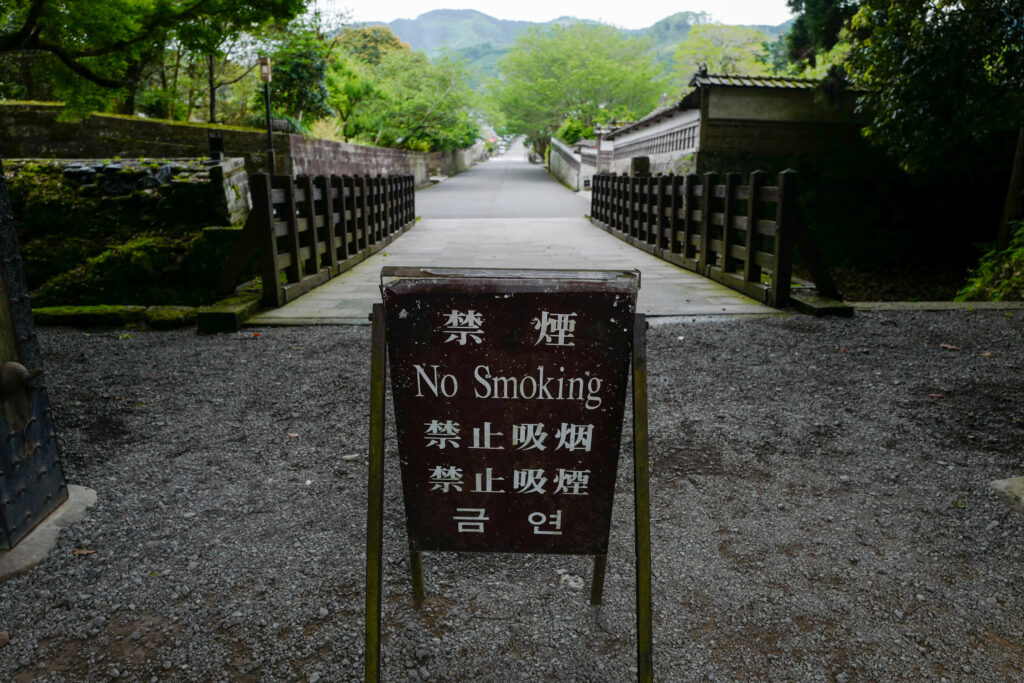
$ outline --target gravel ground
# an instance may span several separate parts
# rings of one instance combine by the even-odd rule
[[[988,481],[1024,473],[1024,320],[1000,312],[953,313],[861,313],[849,321],[797,317],[655,326],[649,332],[656,679],[673,680],[1021,680],[1024,676],[1024,518],[994,500]],[[356,680],[362,675],[369,328],[263,328],[207,338],[187,331],[119,333],[50,329],[39,332],[69,481],[97,489],[100,501],[83,522],[63,532],[51,556],[28,574],[0,585],[1,680]],[[588,607],[588,557],[426,554],[427,599],[422,613],[412,607],[396,459],[389,457],[385,529],[384,680],[629,680],[635,675],[631,483],[627,440],[620,468],[604,607]]]

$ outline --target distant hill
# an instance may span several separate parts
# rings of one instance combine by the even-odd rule
[[[387,24],[397,36],[416,50],[421,50],[431,55],[444,47],[455,51],[484,44],[503,47],[513,44],[518,34],[534,24],[530,22],[501,20],[474,10],[442,10],[426,12],[415,19],[399,19]]]
[[[533,26],[567,25],[578,22],[597,23],[572,17],[563,17],[544,23],[502,20],[475,10],[442,10],[426,12],[415,19],[398,19],[392,22],[367,22],[367,25],[388,25],[401,40],[409,43],[412,48],[434,56],[443,48],[449,49],[466,60],[472,73],[474,87],[498,75],[498,62],[522,32]],[[708,21],[707,13],[683,11],[667,17],[646,28],[634,30],[622,29],[629,36],[649,39],[652,43],[651,51],[658,62],[664,64],[666,72],[670,71],[676,47],[687,36],[694,25]],[[773,40],[788,31],[791,21],[778,26],[751,25]]]

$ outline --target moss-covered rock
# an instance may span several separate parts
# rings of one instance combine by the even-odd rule
[[[259,310],[261,294],[257,289],[240,291],[236,296],[227,298],[217,302],[213,305],[200,308],[198,312],[197,325],[198,332],[205,333],[231,332],[239,330],[246,319],[252,316]]]
[[[94,305],[96,306],[61,306],[33,308],[33,317],[35,324],[40,325],[87,327],[122,328],[138,326],[142,321],[146,308],[141,306]]]
[[[196,322],[198,308],[186,306],[153,306],[146,309],[144,313],[144,320],[148,328],[158,330],[175,329],[192,325]]]
[[[41,306],[119,304],[144,305],[203,305],[217,300],[215,289],[228,253],[240,229],[204,230],[226,220],[222,182],[211,183],[210,166],[198,162],[186,163],[157,160],[108,160],[93,162],[31,162],[11,165],[8,180],[27,281],[35,302]],[[161,171],[168,182],[157,182],[153,171]]]

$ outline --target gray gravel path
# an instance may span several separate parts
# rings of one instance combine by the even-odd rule
[[[701,322],[654,327],[649,333],[656,675],[659,680],[1006,681],[1024,678],[1024,518],[998,504],[987,482],[1024,471],[1024,319],[995,311],[939,313],[860,313],[852,321],[793,318]],[[364,327],[268,328],[212,338],[187,333],[40,331],[69,480],[99,490],[99,504],[81,524],[64,531],[52,555],[30,573],[0,585],[0,680],[339,681],[361,678],[369,329]],[[428,600],[421,614],[412,609],[396,463],[390,458],[386,507],[385,680],[629,680],[634,675],[631,506],[626,442],[614,517],[605,606],[588,607],[589,559],[576,557],[428,554],[425,563]]]

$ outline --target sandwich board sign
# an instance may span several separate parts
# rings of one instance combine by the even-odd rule
[[[638,582],[638,677],[650,674],[650,566],[646,450],[646,382],[637,382],[638,358],[643,359],[643,319],[635,314],[639,275],[636,271],[570,271],[388,267],[381,271],[383,305],[374,307],[374,325],[367,570],[367,680],[378,680],[379,666],[383,428],[385,352],[390,370],[415,603],[423,602],[422,552],[442,551],[584,554],[595,558],[590,602],[600,605],[626,396],[633,365],[634,412],[642,411],[642,435],[634,428],[634,444],[643,443],[634,460],[643,460],[637,498]],[[636,406],[638,389],[643,389],[642,406]]]

